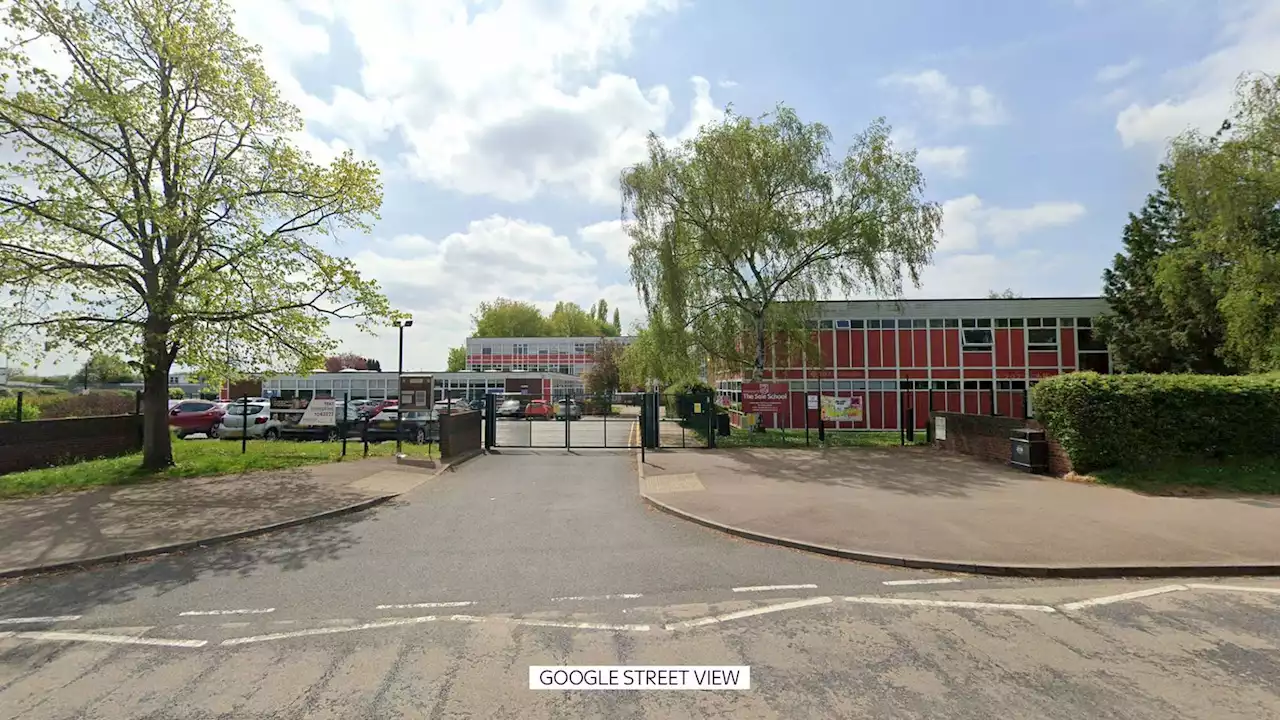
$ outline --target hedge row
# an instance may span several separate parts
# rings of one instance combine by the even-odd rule
[[[1247,376],[1159,375],[1103,375],[1082,371],[1048,378],[1036,383],[1031,392],[1035,415],[1064,449],[1077,471],[1084,472],[1110,467],[1144,465],[1174,457],[1199,458],[1280,455],[1280,374]]]

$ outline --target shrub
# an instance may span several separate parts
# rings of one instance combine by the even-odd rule
[[[135,411],[135,397],[123,395],[117,392],[108,391],[106,392],[91,392],[79,395],[70,395],[41,403],[42,417],[48,419],[56,418],[87,417],[129,414]]]
[[[185,399],[185,394],[184,390],[180,387],[171,387],[168,391],[168,396],[170,399],[181,400]]]
[[[678,383],[667,388],[664,399],[668,418],[678,417],[700,427],[706,423],[705,413],[713,410],[715,395],[715,389],[707,383],[699,381],[684,383]],[[703,403],[703,412],[695,414],[695,403]]]
[[[1036,416],[1061,445],[1077,471],[1084,472],[1108,467],[1146,465],[1173,457],[1214,459],[1229,456],[1280,455],[1280,374],[1250,376],[1148,375],[1103,375],[1083,371],[1047,378],[1034,386],[1031,393]]]
[[[9,422],[17,420],[17,397],[0,397],[0,421]],[[22,421],[31,421],[39,419],[41,415],[41,411],[38,406],[25,402],[25,397],[22,407]]]

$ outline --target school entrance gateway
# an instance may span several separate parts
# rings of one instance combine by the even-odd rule
[[[667,446],[706,447],[706,434],[686,430],[687,442],[670,442],[675,433],[660,431],[659,425],[678,424],[673,412],[670,420],[663,419],[667,413],[658,393],[619,393],[587,396],[581,393],[570,393],[549,399],[510,393],[491,393],[485,397],[484,440],[486,448],[602,449],[632,449],[661,447],[663,437],[668,438]]]

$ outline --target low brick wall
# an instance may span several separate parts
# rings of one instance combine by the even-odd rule
[[[440,446],[442,459],[446,459],[482,448],[482,413],[478,411],[455,413],[440,416]]]
[[[57,419],[0,423],[0,474],[67,464],[81,460],[124,455],[140,451],[142,447],[142,418],[138,415],[115,415],[98,417]]]
[[[1043,426],[1033,419],[1027,420],[1007,417],[940,412],[934,411],[931,416],[928,430],[933,446],[946,451],[969,455],[1007,464],[1011,453],[1010,437],[1013,430],[1027,427],[1043,430]],[[1072,470],[1070,461],[1061,447],[1052,437],[1048,437],[1049,472],[1060,477]],[[934,417],[945,417],[946,439],[941,441],[934,436]]]

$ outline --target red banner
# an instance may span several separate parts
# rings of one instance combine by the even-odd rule
[[[746,413],[785,413],[789,402],[789,383],[781,383],[743,383],[741,391],[742,411]]]

